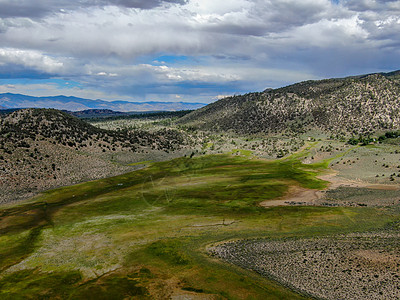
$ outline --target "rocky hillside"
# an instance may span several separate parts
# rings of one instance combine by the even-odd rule
[[[400,127],[400,71],[390,73],[376,74],[338,79],[330,79],[318,81],[308,81],[277,89],[270,89],[263,92],[230,97],[218,101],[185,116],[179,120],[179,124],[218,131],[224,131],[229,130],[241,133],[279,132],[284,131],[300,132],[308,129],[317,128],[329,132],[349,134],[369,133],[381,129],[391,129]]]
[[[151,133],[137,130],[133,131],[124,130],[112,131],[100,129],[66,113],[51,109],[26,109],[17,111],[0,118],[0,202],[6,202],[28,197],[40,191],[56,187],[118,174],[132,169],[128,163],[150,155],[152,153],[156,155],[177,151],[184,146],[185,141],[181,133],[173,130],[162,130]]]

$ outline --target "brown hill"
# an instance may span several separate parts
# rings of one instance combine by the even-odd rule
[[[218,131],[232,131],[244,134],[290,131],[295,133],[315,128],[330,132],[349,134],[369,133],[379,130],[398,128],[400,124],[400,90],[399,77],[400,71],[383,74],[376,74],[338,79],[331,79],[316,81],[308,81],[277,89],[226,98],[190,113],[179,120],[182,125]]]
[[[26,109],[14,112],[0,119],[0,202],[7,202],[29,197],[43,190],[84,181],[116,175],[133,169],[129,164],[152,155],[160,155],[179,150],[185,143],[183,137],[179,132],[172,130],[163,130],[151,133],[143,131],[110,131],[97,128],[81,120],[66,113],[51,109]]]

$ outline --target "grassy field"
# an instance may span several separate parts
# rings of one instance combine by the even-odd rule
[[[260,201],[282,197],[292,185],[313,189],[324,189],[327,183],[315,177],[326,170],[327,163],[301,164],[299,155],[284,159],[271,161],[254,158],[251,153],[238,150],[230,154],[180,158],[165,162],[154,163],[144,162],[150,167],[120,176],[52,190],[22,204],[5,207],[0,211],[0,299],[35,299],[40,298],[81,299],[163,299],[183,296],[202,297],[201,299],[303,299],[308,298],[269,279],[220,261],[207,255],[207,247],[229,240],[257,238],[274,238],[327,236],[339,233],[380,229],[399,218],[397,213],[389,209],[362,207],[282,207],[264,208],[257,205]]]

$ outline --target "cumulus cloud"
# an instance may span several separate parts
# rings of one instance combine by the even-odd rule
[[[55,73],[61,70],[64,64],[48,56],[43,54],[38,51],[30,50],[21,50],[10,48],[0,48],[0,65],[19,65],[28,68],[32,68],[41,71],[51,73]]]

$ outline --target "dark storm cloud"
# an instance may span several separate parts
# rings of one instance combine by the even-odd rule
[[[56,74],[50,74],[42,71],[38,71],[31,68],[27,68],[27,67],[16,64],[7,64],[3,65],[0,65],[0,79],[16,79],[14,78],[23,79],[47,79],[56,76]]]
[[[326,2],[322,1],[308,1],[304,0],[302,1],[269,1],[270,3],[265,8],[270,12],[267,16],[273,30],[273,31],[278,32],[285,30],[292,27],[299,26],[316,22],[322,18],[326,17],[327,11]],[[264,14],[260,11],[260,18]]]
[[[103,5],[117,5],[132,8],[150,9],[153,8],[160,6],[165,3],[169,3],[178,4],[182,5],[188,2],[188,0],[148,0],[144,1],[142,0],[126,0],[108,1],[104,0],[106,1],[93,1],[96,2],[103,2]]]
[[[243,25],[237,24],[211,24],[207,26],[204,26],[202,30],[215,33],[220,33],[236,35],[247,36],[261,36],[265,35],[267,31],[265,27],[266,26],[247,24],[249,25],[241,24]]]
[[[361,12],[372,11],[377,12],[382,11],[386,11],[390,10],[391,11],[396,10],[396,6],[398,11],[398,9],[400,9],[399,1],[397,0],[345,0],[341,2],[349,9],[353,11]]]
[[[219,16],[215,16],[209,19],[207,24],[203,26],[203,30],[212,32],[229,34],[233,35],[250,36],[264,36],[273,33],[280,33],[292,28],[314,23],[322,19],[327,18],[343,17],[344,11],[330,9],[329,1],[321,0],[284,1],[264,0],[255,0],[252,7],[243,12],[236,12],[236,14],[227,14]]]
[[[0,18],[24,17],[35,18],[40,18],[50,13],[57,12],[64,10],[73,10],[78,8],[91,7],[117,6],[129,8],[150,9],[169,3],[172,4],[178,4],[183,5],[189,0],[109,0],[70,0],[72,1],[60,0],[56,1],[50,0],[41,0],[37,1],[29,0],[0,0]]]

